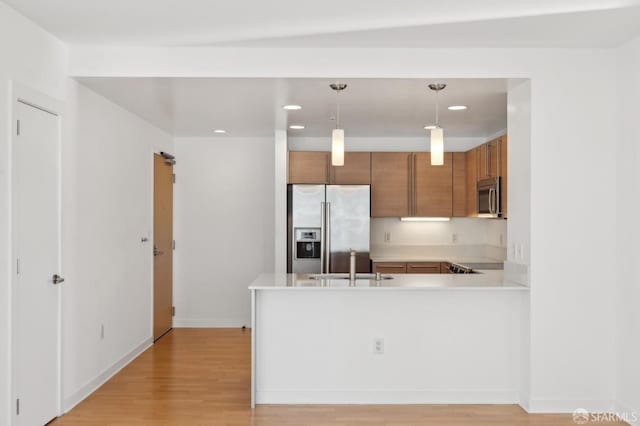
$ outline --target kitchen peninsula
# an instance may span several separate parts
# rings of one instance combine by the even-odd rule
[[[504,278],[503,270],[482,270],[477,274],[399,274],[383,280],[313,279],[307,274],[261,274],[249,287],[252,297],[252,404],[304,404],[485,403],[517,403],[519,397],[522,314],[528,288]]]

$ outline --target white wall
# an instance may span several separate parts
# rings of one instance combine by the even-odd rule
[[[58,100],[64,100],[67,81],[65,77],[67,58],[67,49],[61,42],[52,37],[1,2],[0,3],[0,89],[0,278],[3,283],[0,287],[0,424],[9,424],[10,368],[11,295],[10,290],[12,260],[10,250],[10,177],[11,173],[10,136],[13,128],[11,116],[12,101],[9,82],[13,80]]]
[[[633,424],[640,425],[640,369],[638,361],[640,357],[640,271],[635,267],[628,268],[629,265],[637,265],[640,257],[640,229],[638,225],[638,212],[640,208],[640,169],[638,165],[640,161],[640,129],[638,125],[638,99],[640,99],[640,38],[629,43],[618,50],[618,89],[619,97],[618,110],[620,131],[617,140],[617,234],[618,240],[617,253],[617,296],[617,380],[616,397],[619,413],[637,412],[637,416]],[[607,284],[613,284],[612,279]]]
[[[260,273],[274,271],[274,140],[270,138],[220,138],[186,139],[176,139],[175,229],[176,247],[175,256],[174,289],[176,313],[174,327],[229,327],[250,326],[250,294],[247,286]]]
[[[63,147],[63,268],[66,279],[63,292],[63,375],[65,409],[75,404],[104,379],[114,365],[152,342],[152,243],[140,241],[145,236],[152,242],[153,184],[153,152],[164,151],[172,152],[172,137],[71,79],[68,94],[67,134]],[[104,340],[99,339],[104,324]]]
[[[10,80],[60,101],[63,125],[62,146],[63,274],[66,280],[62,288],[63,302],[63,408],[68,408],[83,397],[126,360],[128,355],[144,346],[151,339],[151,263],[150,248],[140,243],[141,236],[151,236],[152,153],[154,148],[171,151],[173,142],[170,136],[66,77],[67,49],[62,43],[0,2],[0,132],[0,274],[6,283],[10,282],[12,263],[9,242],[10,134],[12,130]],[[0,424],[10,424],[10,339],[11,322],[10,285],[1,285],[0,290],[0,381]],[[100,341],[100,327],[105,324],[105,339]]]

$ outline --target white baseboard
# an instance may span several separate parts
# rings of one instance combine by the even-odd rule
[[[381,390],[301,390],[258,390],[256,394],[256,403],[261,404],[517,404],[519,400],[518,390]]]
[[[631,408],[631,405],[624,403],[616,402],[615,407],[615,411],[621,419],[622,419],[632,426],[640,426],[640,410],[635,410]]]
[[[94,392],[112,377],[153,344],[153,339],[151,338],[146,339],[127,354],[118,360],[113,364],[70,396],[64,399],[63,413],[67,413],[79,403]]]
[[[244,326],[250,329],[251,321],[242,318],[204,318],[200,319],[186,318],[179,318],[177,317],[173,319],[173,327],[176,328],[240,328]]]
[[[581,408],[591,412],[611,412],[615,406],[614,402],[610,400],[583,400],[579,399],[573,400],[563,400],[549,399],[531,398],[528,402],[528,409],[525,410],[530,413],[573,413],[576,409]]]

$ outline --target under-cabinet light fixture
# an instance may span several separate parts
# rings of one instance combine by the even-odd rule
[[[406,222],[449,222],[451,218],[447,217],[401,217],[400,220]]]
[[[300,105],[293,104],[283,105],[283,109],[288,110],[301,110],[302,108],[302,106]]]

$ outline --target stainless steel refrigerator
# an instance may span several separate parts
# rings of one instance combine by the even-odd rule
[[[288,272],[299,273],[343,273],[349,271],[349,260],[350,250],[356,250],[356,267],[358,273],[371,271],[371,264],[369,256],[370,226],[370,185],[288,185]]]

